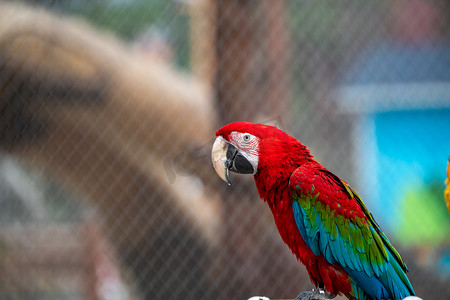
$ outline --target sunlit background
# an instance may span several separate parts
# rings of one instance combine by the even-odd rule
[[[227,122],[247,120],[278,126],[306,144],[321,163],[349,183],[359,194],[410,268],[408,275],[418,295],[425,299],[450,299],[450,219],[443,196],[450,145],[450,3],[445,0],[351,1],[145,0],[0,1],[0,299],[140,300],[149,299],[246,299],[257,294],[275,298],[293,298],[301,291],[313,288],[304,267],[292,255],[279,236],[268,207],[258,196],[251,176],[232,175],[232,187],[221,181],[210,164],[210,153],[215,131]]]

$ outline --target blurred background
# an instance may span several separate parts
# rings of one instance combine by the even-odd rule
[[[418,295],[426,299],[450,299],[450,220],[443,197],[447,158],[450,153],[450,4],[444,0],[352,1],[143,0],[0,1],[0,299],[139,299],[245,299],[256,294],[277,298],[295,297],[300,291],[313,288],[307,274],[279,237],[269,209],[259,198],[251,176],[232,175],[233,186],[227,186],[213,171],[209,158],[215,131],[228,122],[246,120],[278,126],[306,144],[321,163],[349,183],[358,193],[408,265],[410,279]]]

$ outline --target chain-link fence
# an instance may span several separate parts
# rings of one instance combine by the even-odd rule
[[[305,270],[280,239],[268,207],[259,199],[251,176],[234,176],[231,188],[222,182],[211,166],[210,153],[215,131],[227,122],[245,120],[273,124],[301,140],[323,164],[357,190],[409,267],[408,275],[418,295],[426,299],[450,299],[450,220],[443,197],[445,172],[450,145],[450,7],[447,1],[408,0],[388,1],[260,1],[68,0],[60,1],[0,1],[0,259],[0,299],[245,299],[256,294],[277,298],[295,297],[300,291],[313,288]]]

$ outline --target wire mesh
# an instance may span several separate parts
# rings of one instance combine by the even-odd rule
[[[233,175],[231,188],[222,183],[210,164],[210,153],[215,131],[228,122],[245,120],[275,125],[305,143],[320,162],[351,185],[359,194],[409,266],[409,277],[418,295],[426,299],[450,298],[450,219],[443,199],[445,172],[450,146],[450,8],[447,1],[404,0],[394,1],[251,1],[75,0],[55,1],[0,1],[0,299],[246,299],[256,294],[285,299],[313,287],[306,272],[280,239],[268,207],[259,197],[251,177]]]

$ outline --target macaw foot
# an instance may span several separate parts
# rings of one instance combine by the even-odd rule
[[[336,297],[336,295],[330,293],[323,289],[314,289],[311,291],[306,291],[302,292],[297,296],[295,300],[327,300],[332,299]]]

